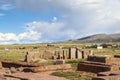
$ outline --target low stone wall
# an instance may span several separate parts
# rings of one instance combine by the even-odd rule
[[[21,67],[38,67],[39,65],[30,64],[25,62],[18,62],[6,61],[1,61],[3,67],[7,68],[14,67],[16,68]]]
[[[0,63],[0,69],[2,69],[2,66],[3,68],[1,61]]]
[[[115,58],[120,58],[120,55],[116,54],[118,55],[114,55]]]
[[[120,80],[120,75],[115,75],[117,76],[109,76],[97,77],[92,78],[92,80]]]
[[[111,76],[116,75],[120,75],[120,71],[109,71],[105,72],[101,72],[96,75],[98,76]]]
[[[34,73],[39,72],[49,71],[60,70],[64,70],[71,69],[71,65],[69,64],[65,64],[61,65],[49,65],[36,67],[31,68],[32,72],[36,72]]]
[[[95,64],[94,64],[91,62],[92,63],[88,62],[90,63],[86,62],[80,62],[78,65],[77,69],[79,70],[77,71],[83,71],[96,73],[100,72],[111,71],[112,69],[112,65],[105,65],[104,63],[104,65],[100,63],[99,65],[99,63]]]
[[[92,55],[94,56],[88,56],[87,61],[99,62],[104,63],[108,63],[106,62],[111,61],[111,56],[106,55],[106,56],[101,55],[103,56],[99,55],[99,56]]]
[[[103,56],[105,55],[100,56],[99,54],[99,56],[93,55],[92,56],[88,56],[87,61],[98,62],[110,64],[115,63],[117,64],[120,63],[120,59],[119,55],[115,55],[114,57],[110,55],[107,55]]]

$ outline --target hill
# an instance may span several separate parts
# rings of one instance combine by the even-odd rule
[[[120,33],[116,33],[118,34],[97,34],[85,37],[74,40],[70,40],[74,42],[75,41],[76,42],[80,41],[81,42],[120,42]]]

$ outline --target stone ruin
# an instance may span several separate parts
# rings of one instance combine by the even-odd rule
[[[2,63],[0,61],[0,69],[2,69]]]
[[[55,51],[55,53],[52,57],[52,59],[56,60],[59,59],[65,59],[63,60],[70,59],[84,59],[88,57],[88,55],[93,55],[93,53],[90,49],[90,51],[83,51],[80,49],[76,47],[73,48],[63,49],[62,49]]]
[[[23,61],[28,62],[32,62],[37,61],[41,59],[41,54],[40,56],[39,52],[27,52],[25,58],[25,60]]]
[[[56,65],[47,65],[33,64],[24,62],[20,62],[6,61],[1,61],[0,64],[0,80],[32,80],[36,80],[34,79],[35,77],[35,73],[40,72],[50,71],[65,70],[71,69],[71,65],[70,64]],[[27,75],[29,73],[33,74],[33,78],[31,79],[31,77],[29,76],[23,76],[23,74]],[[38,74],[37,77],[39,76]],[[38,78],[37,80],[39,80]],[[17,75],[18,74],[20,75]]]
[[[52,53],[46,50],[45,49],[43,56],[42,54],[42,59],[49,60],[47,59],[51,59],[52,55]]]
[[[88,56],[87,61],[81,62],[79,63],[77,68],[79,72],[80,71],[84,71],[88,72],[97,73],[97,77],[92,78],[92,80],[120,80],[120,73],[119,75],[120,69],[120,55],[110,56],[112,55],[94,55],[92,56]]]

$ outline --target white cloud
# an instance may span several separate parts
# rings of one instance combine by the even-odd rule
[[[86,35],[97,33],[109,33],[120,32],[120,26],[119,28],[120,22],[120,1],[118,0],[13,0],[12,2],[19,8],[20,8],[31,11],[42,13],[47,14],[45,15],[52,13],[54,17],[53,16],[53,20],[43,21],[39,21],[31,22],[27,24],[28,26],[26,32],[19,34],[19,40],[23,40],[21,39],[27,40],[31,40],[30,37],[31,36],[35,36],[35,40],[43,40],[41,41],[50,40],[56,40],[72,38],[77,38]],[[54,12],[58,14],[59,15],[54,15]],[[29,33],[29,32],[31,33],[30,36],[27,36]]]
[[[30,41],[36,41],[41,39],[41,33],[40,33],[33,31],[28,31],[30,32],[25,32],[18,35],[18,37],[19,41],[23,40],[21,41],[27,41],[25,40]]]
[[[42,38],[45,40],[46,38],[46,40],[51,39],[58,39],[60,37],[66,35],[64,33],[66,32],[63,32],[63,27],[66,25],[61,22],[54,22],[56,21],[48,22],[42,22],[44,21],[40,22],[35,22],[35,21],[31,23],[28,23],[27,26],[28,26],[27,29],[29,31],[36,31],[37,33],[41,33]]]
[[[0,33],[0,41],[18,41],[18,40],[16,35],[12,33],[4,33],[6,34]]]
[[[49,12],[49,9],[52,10],[50,9],[54,10],[60,14],[60,16],[65,16],[64,20],[67,21],[71,26],[71,24],[76,25],[74,24],[78,25],[77,28],[80,25],[84,24],[88,24],[90,23],[91,25],[91,21],[98,20],[99,18],[99,21],[104,19],[105,22],[105,17],[109,17],[109,19],[113,20],[113,18],[118,18],[120,17],[119,12],[120,14],[119,8],[120,10],[120,1],[118,0],[108,0],[110,1],[106,0],[25,0],[27,1],[21,0],[14,0],[14,2],[18,7],[27,9],[28,10],[37,10],[37,11],[39,10],[40,12],[48,10]],[[86,27],[86,25],[82,25],[85,27]],[[82,26],[79,27],[83,28]],[[82,23],[79,22],[81,21]]]

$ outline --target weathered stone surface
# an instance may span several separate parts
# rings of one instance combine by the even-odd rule
[[[47,60],[52,58],[52,55],[54,55],[50,52],[46,50],[45,51],[42,58]]]
[[[20,67],[38,67],[40,65],[35,64],[37,65],[33,64],[32,64],[24,62],[19,62],[7,61],[2,61],[2,63],[3,67],[8,68],[13,67],[17,68]]]
[[[16,73],[17,71],[17,69],[15,67],[11,67],[10,69],[11,73]]]
[[[76,59],[76,48],[69,48],[69,59]]]
[[[92,80],[120,80],[120,75],[115,75],[117,76],[108,76],[96,77],[92,78]]]
[[[57,66],[59,64],[65,64],[65,60],[57,60],[56,62]]]
[[[84,59],[88,58],[89,52],[87,51],[82,51],[82,58]]]
[[[116,69],[115,67],[114,69],[114,65],[109,65],[101,63],[95,62],[89,62],[91,61],[87,62],[88,61],[84,62],[80,62],[78,65],[78,71],[84,71],[96,73],[100,72],[111,71]],[[119,69],[118,67],[117,70]]]
[[[109,71],[105,72],[101,72],[96,75],[98,76],[111,76],[116,75],[120,75],[120,71]]]
[[[91,55],[93,56],[88,56],[87,61],[99,62],[106,63],[111,60],[112,56],[111,58],[111,55]]]
[[[39,52],[27,52],[25,58],[25,60],[23,61],[29,62],[33,62],[41,59],[41,54],[40,56]]]
[[[31,68],[32,72],[38,72],[49,71],[60,70],[64,70],[71,69],[71,65],[69,64],[65,64],[61,65],[49,65],[37,67]]]
[[[0,74],[0,80],[5,80],[7,79],[3,76],[5,75]]]
[[[2,66],[3,68],[1,61],[0,63],[0,69],[2,69]]]
[[[77,48],[76,55],[76,59],[82,59],[82,52],[78,49]]]
[[[53,54],[52,59],[56,59],[55,57],[56,55],[57,59],[78,59],[87,58],[89,56],[87,55],[92,55],[92,52],[84,51],[83,51],[77,47],[74,47],[65,49],[56,50],[54,56]]]
[[[120,58],[120,54],[116,54],[118,55],[114,55],[114,57],[119,58]]]

